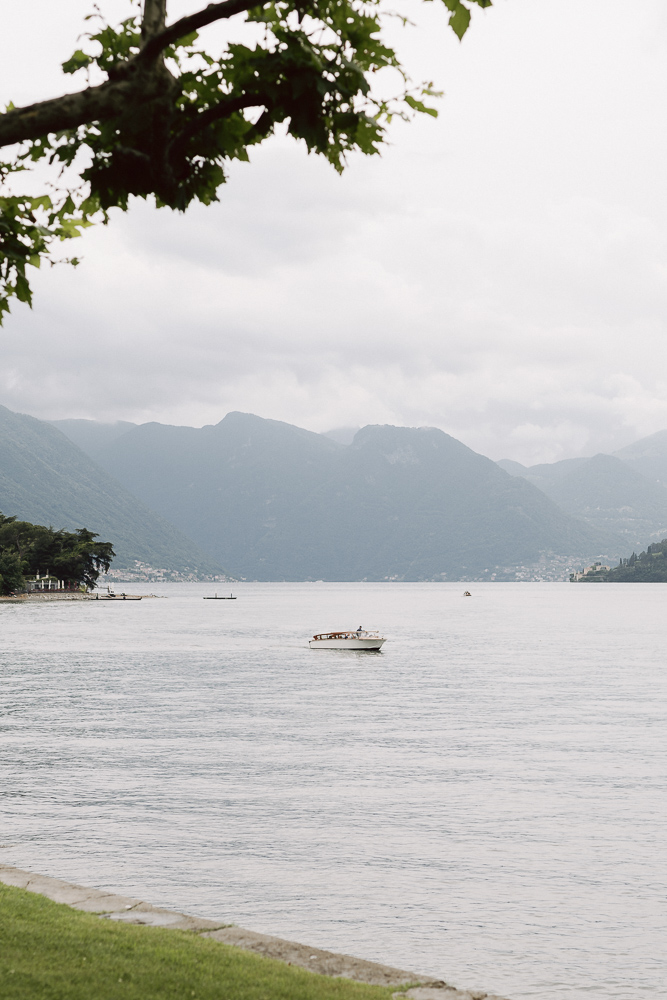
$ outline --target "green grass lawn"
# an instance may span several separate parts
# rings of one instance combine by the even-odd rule
[[[388,1000],[397,989],[358,984],[348,980],[325,977],[182,931],[121,924],[57,904],[40,895],[0,884],[0,999],[5,1000],[170,1000],[333,1000]]]

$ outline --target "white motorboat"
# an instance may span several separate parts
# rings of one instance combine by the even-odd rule
[[[314,635],[309,642],[310,648],[329,649],[373,650],[378,651],[386,640],[376,631],[363,630],[360,626],[356,631],[343,630],[335,631]]]

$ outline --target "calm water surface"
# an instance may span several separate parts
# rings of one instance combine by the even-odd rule
[[[202,601],[214,586],[159,586],[167,600],[0,607],[0,715],[1,861],[74,881],[140,896],[153,902],[442,977],[455,984],[494,991],[513,998],[631,1000],[666,996],[666,888],[667,588],[659,585],[474,584],[472,599],[462,598],[463,584],[242,584],[235,602]],[[381,628],[389,638],[381,654],[309,650],[306,640],[314,631],[361,625]]]

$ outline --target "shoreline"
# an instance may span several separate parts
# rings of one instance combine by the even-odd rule
[[[12,596],[0,596],[0,603],[33,603],[49,601],[74,601],[87,600],[91,599],[92,595],[87,593],[73,591],[65,593],[49,592],[34,594],[23,594]]]
[[[138,899],[101,890],[88,888],[52,877],[30,872],[5,864],[0,864],[0,883],[46,896],[55,902],[108,919],[130,924],[190,931],[198,935],[294,965],[320,975],[345,978],[358,982],[389,987],[394,986],[403,988],[395,997],[407,997],[411,1000],[504,1000],[504,998],[478,990],[461,990],[442,981],[385,965],[247,930],[232,924],[201,918],[155,906]]]
[[[48,592],[24,594],[13,596],[0,596],[0,603],[30,603],[80,601],[110,600],[119,601],[125,597],[132,600],[154,597],[153,594],[134,595],[128,593],[124,595],[122,593],[110,598],[103,592],[79,592],[75,591],[67,592]]]

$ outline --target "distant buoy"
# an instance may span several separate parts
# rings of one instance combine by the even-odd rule
[[[470,592],[466,590],[463,594],[464,597],[472,597],[471,592]]]

